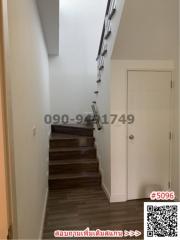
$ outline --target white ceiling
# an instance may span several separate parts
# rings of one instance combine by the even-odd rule
[[[44,34],[45,39],[47,47],[48,53],[50,55],[59,55],[59,30],[60,9],[60,5],[59,0],[37,0],[37,3],[40,17]]]

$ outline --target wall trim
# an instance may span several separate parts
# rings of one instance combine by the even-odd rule
[[[112,194],[110,197],[110,201],[111,203],[120,202],[126,202],[127,200],[127,196],[122,194]]]
[[[97,158],[99,165],[99,172],[100,170],[102,177],[103,175],[103,171],[102,166],[101,157],[98,150],[98,148],[99,150],[98,145],[96,141],[96,137],[94,137],[95,139],[94,145],[97,151]]]
[[[175,69],[175,64],[173,60],[118,60],[112,59],[112,62],[119,62],[120,66],[126,71],[134,71],[132,70],[138,71],[142,70],[159,71],[171,71]]]
[[[99,168],[99,172],[100,170],[102,180],[101,185],[101,186],[103,190],[106,195],[106,196],[111,203],[111,199],[110,201],[111,198],[111,195],[107,187],[106,186],[106,185],[103,180],[104,171],[103,170],[100,166]]]
[[[104,182],[102,180],[102,184],[101,185],[103,190],[107,197],[110,202],[111,202],[111,197],[109,192]]]
[[[122,194],[113,194],[111,195],[106,186],[104,182],[102,180],[102,188],[108,199],[110,203],[121,202],[126,202],[127,200],[127,196]]]
[[[49,191],[48,188],[46,190],[44,202],[42,214],[42,217],[40,226],[39,239],[43,239],[43,235],[44,225],[45,221],[46,211],[47,204]]]

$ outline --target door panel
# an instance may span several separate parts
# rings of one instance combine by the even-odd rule
[[[128,199],[136,199],[149,197],[150,192],[154,190],[168,190],[170,158],[170,141],[169,137],[170,129],[170,113],[171,91],[171,82],[172,76],[171,72],[133,71],[128,71],[128,114],[133,114],[135,117],[135,122],[128,125]]]

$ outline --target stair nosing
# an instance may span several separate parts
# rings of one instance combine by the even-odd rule
[[[63,138],[60,139],[56,138],[58,139],[54,139],[50,138],[50,140],[51,142],[56,141],[62,141],[75,140],[79,140],[76,138],[67,138],[61,139]],[[93,138],[92,140],[94,140]]]
[[[49,175],[49,180],[57,180],[72,179],[87,178],[92,178],[101,177],[101,174],[98,172],[94,172],[96,173],[92,172],[93,173],[86,172],[81,172],[83,173],[75,174],[66,174],[60,175],[62,174],[57,174]]]
[[[82,146],[78,147],[72,147],[74,148],[70,147],[66,147],[50,148],[49,151],[50,153],[59,152],[78,152],[92,150],[96,150],[96,148],[92,146],[93,147],[85,146]]]
[[[69,159],[69,161],[70,161],[72,162],[68,162],[68,160],[60,160],[49,161],[49,164],[50,166],[63,165],[80,164],[98,164],[99,162],[95,159],[91,159],[87,160],[83,159]],[[86,161],[83,161],[84,160]]]
[[[96,128],[84,125],[81,125],[75,124],[74,125],[72,124],[73,125],[69,124],[65,125],[67,124],[62,125],[64,124],[58,124],[60,125],[53,124],[52,127],[58,127],[71,128],[78,129],[83,130],[81,129],[88,130],[93,130]]]
[[[88,140],[95,140],[95,138],[93,137],[83,136],[73,137],[65,138],[61,137],[53,138],[51,135],[50,137],[50,141],[59,141],[74,140],[83,140],[81,139],[85,140],[83,139]]]

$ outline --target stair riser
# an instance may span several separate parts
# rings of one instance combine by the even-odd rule
[[[74,188],[85,187],[96,186],[100,186],[101,182],[101,178],[99,177],[95,178],[91,178],[71,179],[60,180],[58,179],[53,180],[49,180],[49,188],[50,190],[61,189]]]
[[[52,129],[52,133],[61,133],[74,135],[85,136],[93,136],[93,130],[91,129],[83,129],[70,127],[58,126],[59,125],[55,126],[54,125],[50,128]]]
[[[94,138],[86,139],[86,138],[84,139],[69,139],[55,140],[51,140],[50,143],[50,148],[69,147],[84,147],[88,146],[90,147],[94,146]]]
[[[90,172],[98,172],[98,163],[95,163],[91,164],[76,164],[60,165],[54,165],[49,167],[49,173],[50,175],[57,174],[73,173]]]
[[[49,159],[52,160],[70,159],[75,159],[90,158],[88,159],[96,158],[96,149],[92,149],[94,150],[83,151],[79,151],[63,152],[50,152],[49,155]]]

